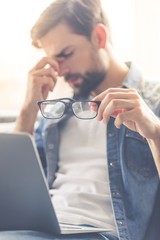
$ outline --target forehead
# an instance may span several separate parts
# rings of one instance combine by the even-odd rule
[[[82,35],[79,35],[73,32],[71,28],[66,24],[62,23],[59,24],[48,32],[45,36],[40,39],[40,43],[42,47],[45,51],[47,55],[48,56],[52,57],[51,56],[59,54],[64,49],[70,46],[82,46],[82,44],[87,44],[89,43],[88,38]]]

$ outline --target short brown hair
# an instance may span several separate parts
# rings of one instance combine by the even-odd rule
[[[31,34],[32,42],[33,46],[40,48],[39,44],[38,43],[40,39],[41,38],[46,35],[49,31],[63,21],[71,27],[74,33],[81,35],[83,35],[89,38],[93,29],[96,24],[104,24],[108,29],[110,32],[110,28],[108,20],[102,8],[100,0],[56,0],[41,14],[38,20],[35,24],[31,30]]]

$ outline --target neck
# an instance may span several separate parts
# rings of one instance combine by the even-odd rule
[[[120,60],[118,56],[116,55],[115,54],[111,48],[107,51],[109,51],[109,58],[108,67],[105,79],[103,81],[91,94],[94,96],[98,95],[99,94],[109,88],[114,88],[122,86],[125,79],[129,71],[129,69],[127,65],[121,60]]]

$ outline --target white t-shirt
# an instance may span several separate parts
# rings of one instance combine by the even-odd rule
[[[111,229],[114,236],[117,236],[117,232],[110,194],[107,160],[106,127],[103,122],[99,122],[95,119],[89,120],[80,120],[73,116],[66,123],[61,130],[60,134],[59,167],[58,171],[56,174],[56,178],[53,184],[53,189],[52,191],[53,195],[52,199],[59,222],[73,224],[84,224]]]

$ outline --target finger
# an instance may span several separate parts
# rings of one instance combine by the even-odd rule
[[[42,100],[46,100],[47,96],[48,96],[49,92],[53,91],[54,85],[52,87],[52,83],[51,85],[45,84],[47,85],[43,85],[42,90]]]
[[[52,91],[55,85],[55,83],[51,77],[47,76],[42,76],[44,77],[36,77],[32,82],[33,89],[35,89],[35,91],[38,91],[42,89],[44,85],[48,85],[49,90]]]
[[[118,109],[114,111],[111,115],[112,117],[116,117],[118,114],[128,111],[126,109]]]
[[[45,100],[47,98],[49,91],[52,91],[55,85],[52,79],[53,78],[45,77],[37,77],[36,80],[32,81],[32,84],[29,84],[27,87],[27,91],[26,96],[27,94],[26,104],[29,103],[37,104],[37,101],[41,100]]]
[[[136,102],[136,99],[139,99],[138,95],[133,91],[123,91],[121,92],[110,92],[106,95],[102,101],[98,111],[98,115],[97,118],[100,122],[101,121],[103,117],[103,113],[106,108],[107,108],[108,104],[112,101],[116,106],[117,103],[117,108],[121,100],[125,99],[128,100]],[[123,104],[121,108],[125,108],[123,106]],[[120,106],[119,107],[120,109]]]
[[[95,97],[93,100],[96,101],[101,101],[108,95],[114,93],[119,93],[126,94],[124,93],[130,94],[128,93],[132,94],[130,93],[136,93],[137,95],[137,91],[135,89],[131,89],[117,88],[110,88],[108,89]]]
[[[123,99],[113,99],[115,100],[111,100],[107,107],[104,109],[102,119],[103,117],[103,121],[106,125],[108,123],[110,116],[111,116],[115,117],[121,113],[126,112],[124,111],[128,111],[132,109],[136,106],[137,103],[134,100],[134,102],[129,100]]]
[[[97,112],[98,107],[97,103],[91,102],[89,104],[92,110],[96,112]]]
[[[45,68],[41,69],[39,69],[31,73],[30,74],[36,77],[37,76],[48,76],[52,77],[55,82],[58,76],[57,72],[55,72],[51,67],[46,69]]]
[[[130,129],[134,130],[135,132],[136,130],[135,124],[134,120],[135,112],[134,110],[129,110],[131,111],[125,111],[121,113],[120,113],[116,116],[115,121],[114,123],[117,128],[120,128],[122,124],[123,124],[130,127]]]
[[[33,69],[37,70],[43,68],[49,64],[54,70],[58,72],[59,68],[58,63],[54,60],[48,57],[43,57],[35,66]]]

